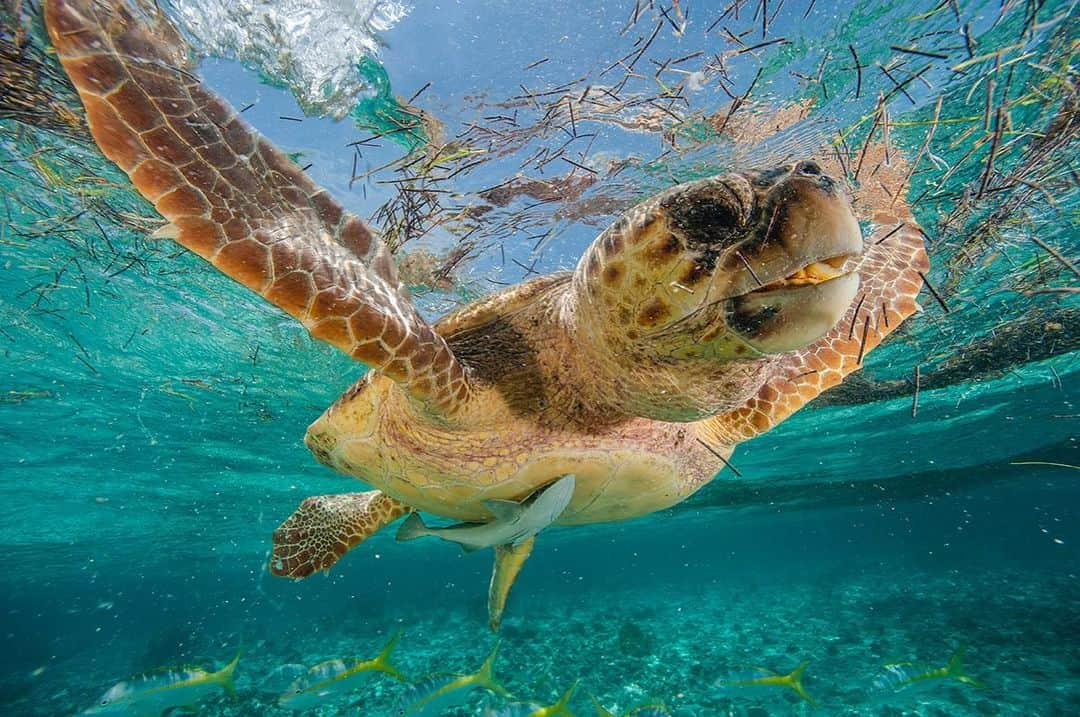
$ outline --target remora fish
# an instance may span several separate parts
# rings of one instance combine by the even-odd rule
[[[390,654],[400,637],[400,633],[393,636],[378,656],[370,660],[352,660],[351,663],[341,659],[330,660],[315,665],[295,681],[278,699],[279,706],[289,709],[300,710],[307,709],[327,703],[335,698],[359,688],[368,677],[381,672],[400,680],[407,680],[389,663]]]
[[[539,705],[535,703],[519,703],[511,704],[497,710],[489,707],[485,711],[485,717],[554,717],[560,715],[564,717],[573,717],[573,713],[569,709],[569,702],[579,682],[575,681],[556,703],[545,707]]]
[[[494,661],[500,644],[496,643],[494,648],[477,672],[469,675],[432,675],[411,686],[401,698],[392,713],[396,717],[430,717],[441,716],[449,709],[462,705],[467,701],[472,690],[479,688],[485,689],[508,698],[510,693],[495,680],[493,670]]]
[[[741,688],[768,687],[778,686],[790,689],[812,705],[818,704],[806,693],[801,682],[802,675],[809,662],[804,661],[789,674],[783,675],[762,667],[749,667],[742,671],[716,680],[714,686],[722,689]]]
[[[159,717],[181,711],[197,712],[196,704],[220,689],[234,696],[233,673],[240,657],[239,653],[228,665],[216,672],[209,672],[197,667],[170,669],[149,673],[116,684],[105,693],[98,704],[87,709],[81,714],[88,715],[124,715],[128,717]]]
[[[537,492],[521,503],[501,500],[486,500],[483,505],[496,517],[488,523],[464,523],[447,527],[427,527],[417,513],[412,513],[399,529],[395,539],[402,542],[426,536],[433,536],[460,544],[466,552],[499,545],[517,545],[534,536],[554,522],[570,502],[574,491],[575,479],[574,475],[567,475],[545,488]]]
[[[964,652],[962,647],[955,651],[947,665],[935,668],[922,663],[909,662],[884,665],[873,681],[873,690],[879,693],[895,693],[917,686],[929,686],[944,681],[953,680],[982,689],[983,684],[964,673],[962,661]]]
[[[636,707],[623,714],[622,717],[671,717],[670,712],[661,704],[650,704]],[[598,717],[618,717],[616,714],[606,709],[595,696],[591,696]]]

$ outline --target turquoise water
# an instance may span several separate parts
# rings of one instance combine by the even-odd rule
[[[924,289],[919,313],[867,360],[865,369],[773,431],[736,449],[729,472],[677,507],[628,523],[550,529],[543,536],[511,596],[495,673],[518,697],[548,705],[580,678],[575,714],[594,714],[589,693],[617,714],[659,700],[675,715],[1067,715],[1080,713],[1080,507],[1077,438],[1080,324],[1073,265],[1078,261],[1076,16],[1071,3],[818,3],[658,4],[630,3],[489,4],[406,7],[384,26],[332,25],[365,35],[357,75],[377,87],[359,96],[326,84],[326,106],[297,105],[298,66],[258,65],[260,55],[199,39],[195,19],[210,12],[198,2],[173,8],[194,45],[227,56],[204,59],[201,74],[263,131],[354,211],[373,220],[419,266],[413,292],[429,317],[536,272],[570,268],[592,237],[628,204],[666,186],[734,166],[840,153],[854,165],[868,136],[916,164],[906,198],[929,236],[932,282],[948,311]],[[331,573],[292,584],[266,572],[270,533],[305,496],[364,489],[318,465],[302,444],[303,429],[364,371],[297,325],[175,246],[144,238],[160,221],[93,146],[78,119],[78,101],[45,46],[36,3],[1,9],[5,94],[0,100],[0,348],[0,545],[3,549],[0,700],[5,715],[72,715],[94,704],[112,684],[155,668],[194,664],[217,670],[241,651],[235,700],[216,696],[198,706],[207,715],[286,714],[274,705],[294,668],[348,655],[370,659],[400,630],[395,664],[408,676],[475,670],[494,644],[484,607],[492,557],[429,541],[397,545],[387,530],[348,555]],[[966,671],[984,687],[940,680],[894,694],[871,689],[883,664],[914,661],[941,667],[962,646]],[[643,102],[617,111],[580,105],[570,133],[542,122],[549,101],[600,86]],[[715,684],[750,664],[785,674],[804,661],[813,707],[785,689],[733,690]],[[327,702],[323,714],[390,715],[403,684],[377,677],[350,697]],[[455,193],[419,210],[387,181],[402,178]],[[435,119],[401,137],[368,141],[411,107]],[[409,172],[415,155],[457,136],[441,151],[442,183]],[[678,100],[662,93],[700,70],[707,81]],[[710,119],[731,106],[727,92],[747,98],[722,131]],[[506,703],[477,692],[457,717]],[[640,49],[660,27],[628,79],[615,61]],[[596,174],[553,156],[571,138],[571,159]],[[398,220],[422,212],[424,232]],[[940,124],[920,155],[935,113]],[[921,368],[917,412],[912,377]]]

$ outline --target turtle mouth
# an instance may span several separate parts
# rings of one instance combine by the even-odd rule
[[[854,262],[858,257],[851,254],[839,254],[834,256],[814,261],[802,266],[795,271],[785,276],[763,284],[756,289],[743,295],[760,294],[806,286],[821,284],[849,274],[855,269]]]
[[[848,310],[855,298],[860,284],[859,274],[854,269],[857,264],[852,257],[841,255],[828,260],[812,262],[783,278],[769,283],[756,290],[729,299],[725,304],[726,324],[744,343],[760,354],[774,354],[806,347],[831,330]]]

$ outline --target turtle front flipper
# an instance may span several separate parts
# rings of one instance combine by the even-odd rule
[[[495,561],[489,589],[488,604],[490,630],[497,632],[501,624],[502,618],[509,592],[521,569],[531,553],[535,544],[535,535],[517,544],[511,544],[495,546]]]
[[[411,507],[378,491],[317,496],[306,498],[294,513],[274,531],[270,570],[275,575],[300,579],[321,570],[327,570],[348,551],[391,522],[412,511]]]
[[[454,413],[471,393],[465,372],[443,339],[418,315],[398,277],[386,247],[359,218],[349,213],[274,146],[247,125],[229,105],[210,91],[194,76],[184,41],[163,15],[145,2],[138,3],[138,13],[124,0],[46,0],[45,23],[60,60],[84,103],[90,131],[104,154],[127,173],[135,187],[170,223],[156,235],[173,239],[213,264],[216,268],[297,318],[313,336],[329,343],[398,383],[425,408],[443,416]]]

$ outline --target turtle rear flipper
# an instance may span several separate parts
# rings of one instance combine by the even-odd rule
[[[283,577],[302,578],[321,570],[327,570],[349,550],[355,547],[386,525],[413,509],[377,490],[369,492],[316,496],[305,499],[294,513],[274,531],[270,567],[272,573]]]
[[[471,392],[465,372],[444,341],[416,311],[398,278],[386,247],[360,219],[350,213],[269,142],[250,128],[228,104],[207,89],[195,76],[183,40],[162,14],[140,4],[139,18],[130,4],[119,0],[48,0],[45,4],[46,25],[61,62],[82,98],[91,133],[104,154],[128,174],[137,190],[171,223],[156,235],[173,239],[299,320],[311,334],[393,379],[425,407],[440,415],[453,413]]]

